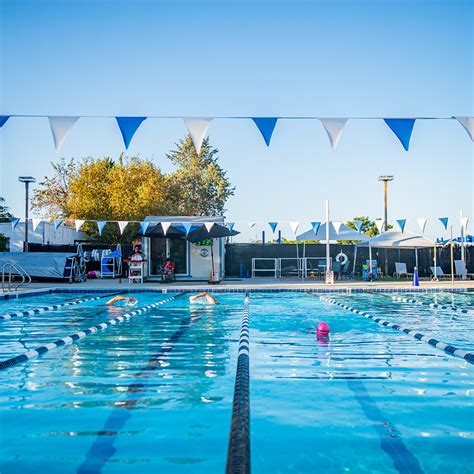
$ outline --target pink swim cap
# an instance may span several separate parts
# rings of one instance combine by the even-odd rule
[[[324,335],[328,335],[330,331],[330,329],[327,323],[325,322],[320,322],[317,327],[317,331],[316,329],[317,334]]]

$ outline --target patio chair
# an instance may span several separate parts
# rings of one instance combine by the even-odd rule
[[[456,260],[454,261],[455,265],[455,276],[462,279],[463,278],[472,279],[474,275],[473,273],[468,273],[467,271],[466,262],[463,260]]]
[[[350,277],[350,272],[349,270],[350,266],[350,262],[348,259],[345,264],[342,266],[341,271],[341,278],[347,277],[345,278],[349,279]]]
[[[336,261],[337,262],[333,262],[332,266],[332,270],[337,279],[341,279],[341,263]]]
[[[395,263],[395,271],[393,275],[394,278],[400,278],[404,275],[407,278],[411,278],[413,277],[413,273],[408,273],[406,263],[396,262]]]
[[[450,274],[445,274],[440,266],[437,266],[436,269],[436,277],[440,279],[451,279],[452,275]],[[435,276],[435,267],[433,266],[429,267],[433,277],[434,278]]]

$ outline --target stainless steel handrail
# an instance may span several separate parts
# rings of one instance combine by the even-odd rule
[[[2,292],[11,291],[16,291],[22,286],[28,286],[32,281],[31,277],[20,265],[8,262],[3,265],[2,270]],[[8,270],[8,286],[5,290],[5,281],[6,283],[5,275]],[[21,281],[20,279],[15,286],[15,275],[21,277]]]

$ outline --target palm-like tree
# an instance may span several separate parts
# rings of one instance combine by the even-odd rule
[[[4,198],[0,196],[0,222],[4,222],[9,221],[12,216],[11,212],[10,214],[9,208],[5,205],[5,200]]]

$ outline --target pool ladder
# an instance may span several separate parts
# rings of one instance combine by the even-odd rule
[[[2,270],[2,291],[4,292],[17,291],[20,287],[24,286],[28,286],[32,281],[31,277],[20,265],[8,262],[3,265]],[[18,281],[15,277],[19,277]]]

